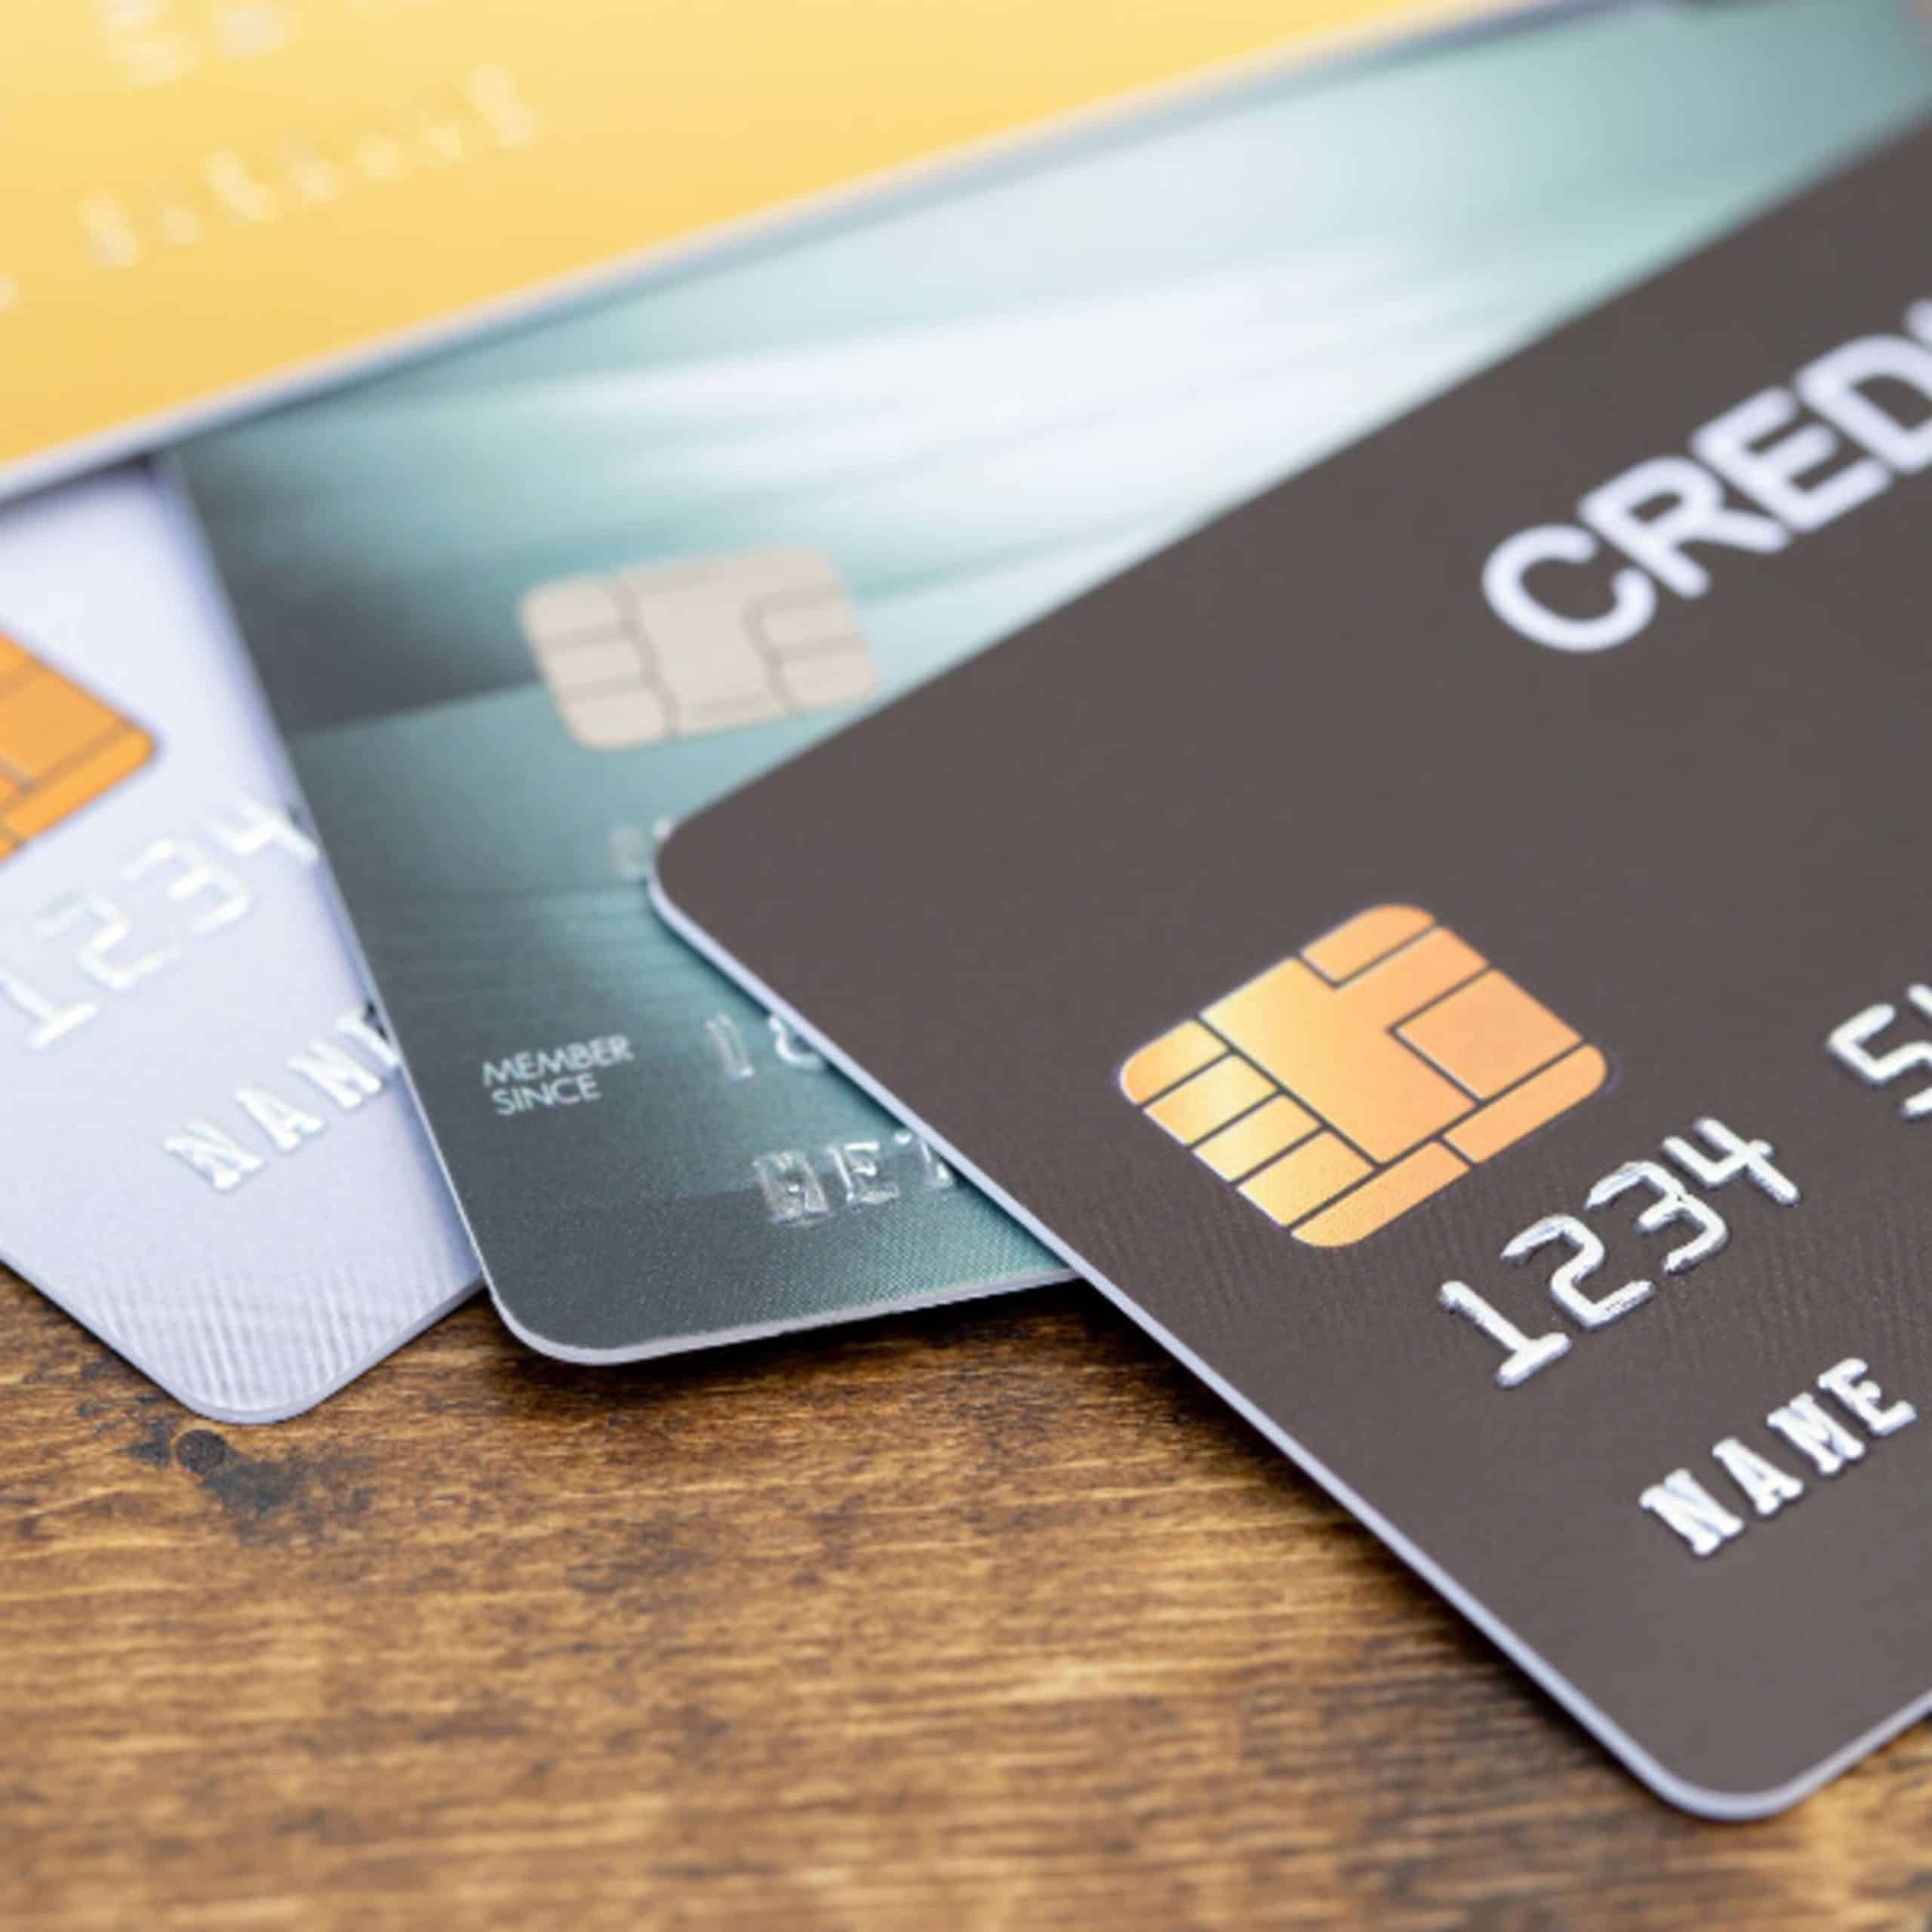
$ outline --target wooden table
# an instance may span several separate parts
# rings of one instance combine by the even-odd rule
[[[1932,1735],[1917,1731],[1785,1819],[1746,1827],[1696,1824],[1653,1800],[1309,1484],[1095,1298],[1069,1289],[628,1371],[574,1370],[525,1353],[474,1304],[312,1417],[267,1430],[201,1424],[11,1278],[1,1278],[0,1925],[211,1931],[248,1927],[838,1928],[1215,1928],[1297,1924],[1755,1927],[1932,1925]]]

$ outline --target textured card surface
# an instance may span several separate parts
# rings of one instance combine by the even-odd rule
[[[0,489],[16,488],[153,441],[197,417],[405,347],[428,333],[725,235],[768,211],[792,209],[1140,94],[1351,38],[1463,22],[1509,0],[1198,0],[1187,7],[1123,6],[1118,0],[660,0],[629,8],[595,0],[14,0],[0,94]]]
[[[477,1271],[385,1037],[376,1029],[325,897],[315,847],[285,815],[282,763],[227,619],[155,485],[128,471],[12,508],[0,518],[0,1256],[188,1406],[226,1421],[272,1421],[309,1407],[414,1334],[473,1287]]]
[[[641,889],[660,825],[1158,545],[1213,506],[1501,351],[1932,98],[1924,41],[1892,0],[1705,13],[1631,8],[1428,49],[1228,100],[1194,124],[804,242],[203,441],[183,466],[503,1310],[526,1339],[574,1356],[621,1356],[980,1289],[1038,1273],[1044,1257],[651,918]],[[917,796],[880,796],[880,815],[918,814]]]
[[[1932,466],[1931,129],[1187,540],[681,826],[660,854],[660,888],[676,919],[1128,1309],[1447,1594],[1660,1792],[1704,1813],[1748,1816],[1787,1804],[1926,1707],[1932,1678],[1932,1300],[1925,1118],[1932,1114],[1924,610]]]

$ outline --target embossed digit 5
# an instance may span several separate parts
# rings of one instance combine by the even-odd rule
[[[1828,1049],[1843,1064],[1872,1087],[1886,1086],[1915,1070],[1932,1071],[1932,1042],[1923,1039],[1905,1042],[1880,1055],[1869,1051],[1869,1042],[1895,1022],[1899,1015],[1894,1006],[1882,1003],[1870,1007],[1837,1028],[1828,1036]],[[1915,1120],[1932,1116],[1932,1087],[1927,1087],[1906,1099],[1900,1109],[1906,1118]],[[1921,1014],[1932,1018],[1932,989],[1920,983],[1909,987],[1906,997]]]

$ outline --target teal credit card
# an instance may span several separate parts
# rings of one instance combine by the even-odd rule
[[[668,824],[919,681],[1681,254],[1903,125],[1932,103],[1932,57],[1908,0],[1755,0],[1740,6],[1633,5],[1552,14],[1226,93],[866,216],[818,226],[565,317],[189,445],[179,461],[502,1312],[527,1341],[572,1359],[620,1359],[1020,1285],[1054,1272],[1052,1259],[655,921],[645,887]],[[877,798],[880,823],[918,818],[918,796]],[[1066,756],[1081,757],[1081,718],[1067,717]]]

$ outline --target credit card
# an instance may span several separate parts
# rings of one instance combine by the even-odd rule
[[[660,892],[678,926],[1106,1291],[1438,1588],[1660,1793],[1695,1811],[1735,1818],[1786,1805],[1928,1708],[1932,1581],[1932,1195],[1925,1186],[1932,1043],[1922,614],[1932,482],[1932,324],[1923,214],[1932,189],[1932,128],[1148,561],[683,824],[660,853]]]
[[[398,1070],[334,923],[313,841],[286,813],[284,764],[220,601],[158,486],[130,469],[17,506],[0,515],[0,1257],[188,1407],[224,1422],[270,1422],[305,1410],[386,1354],[472,1291],[477,1269]]]
[[[1628,8],[1495,32],[1229,96],[1187,124],[869,220],[201,441],[183,455],[186,474],[503,1313],[525,1340],[567,1356],[611,1358],[1019,1281],[1052,1264],[651,918],[642,891],[660,826],[1159,545],[1222,503],[1498,355],[1548,323],[1689,247],[1932,100],[1924,37],[1896,0],[1805,0],[1734,9]],[[881,815],[921,812],[917,795],[874,801]]]
[[[954,0],[940,7],[896,0],[663,0],[635,9],[586,0],[28,0],[14,7],[0,99],[0,491],[20,488],[135,449],[296,383],[312,384],[555,295],[746,232],[764,215],[822,205],[949,157],[995,158],[1026,131],[1266,61],[1484,15],[1511,0],[1209,0],[1185,8],[1123,7],[1114,0]]]

